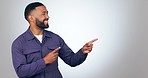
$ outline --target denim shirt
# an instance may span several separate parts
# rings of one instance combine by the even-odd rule
[[[45,64],[44,60],[43,59],[46,55],[58,47],[62,47],[61,48],[58,52],[60,58],[67,64],[73,67],[74,67],[82,63],[83,63],[87,56],[83,54],[81,49],[76,53],[73,52],[66,44],[62,38],[58,35],[53,33],[53,32],[45,30],[43,32],[43,39],[41,44],[38,39],[34,36],[30,30],[30,28],[28,28],[28,30],[21,35],[13,42],[12,47],[12,55],[13,65],[16,72],[19,78],[62,78],[62,76],[58,68],[58,58],[51,64]]]

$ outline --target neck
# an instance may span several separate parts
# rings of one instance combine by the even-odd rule
[[[43,34],[43,30],[36,26],[34,26],[30,25],[30,29],[33,34],[36,35],[42,35]]]

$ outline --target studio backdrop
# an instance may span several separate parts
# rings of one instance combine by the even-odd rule
[[[61,36],[72,50],[76,52],[87,42],[95,38],[98,38],[98,41],[95,42],[92,52],[88,56],[84,63],[76,67],[71,67],[67,65],[59,58],[59,67],[62,74],[64,78],[148,78],[148,0],[42,0],[38,1],[44,3],[47,8],[49,12],[50,19],[49,20],[49,27],[47,30],[51,31]],[[26,31],[29,26],[28,22],[24,19],[24,9],[29,3],[37,1],[37,0],[32,1],[28,0],[13,0],[15,1],[2,0],[0,3],[0,44],[0,78],[18,78],[14,70],[12,62],[11,47],[13,41],[21,34]]]

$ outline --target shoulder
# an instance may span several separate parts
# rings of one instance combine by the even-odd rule
[[[50,37],[54,37],[61,38],[58,34],[54,33],[55,32],[45,30],[46,34]]]
[[[62,37],[55,33],[51,31],[47,31],[46,29],[46,33],[49,35],[47,36],[51,38],[49,39],[60,43],[64,43],[64,39]]]
[[[17,47],[21,46],[26,39],[25,37],[26,33],[25,31],[24,33],[23,33],[20,35],[13,41],[12,46],[15,46],[13,47],[17,46],[19,46]]]
[[[55,44],[53,45],[57,45],[61,47],[67,46],[67,45],[64,40],[65,39],[61,39],[63,38],[61,37],[57,34],[51,31],[46,31],[49,37],[50,41],[51,42]]]

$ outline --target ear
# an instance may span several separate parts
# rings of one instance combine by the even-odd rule
[[[29,15],[28,18],[29,22],[34,22],[34,20],[35,20],[33,16]]]

